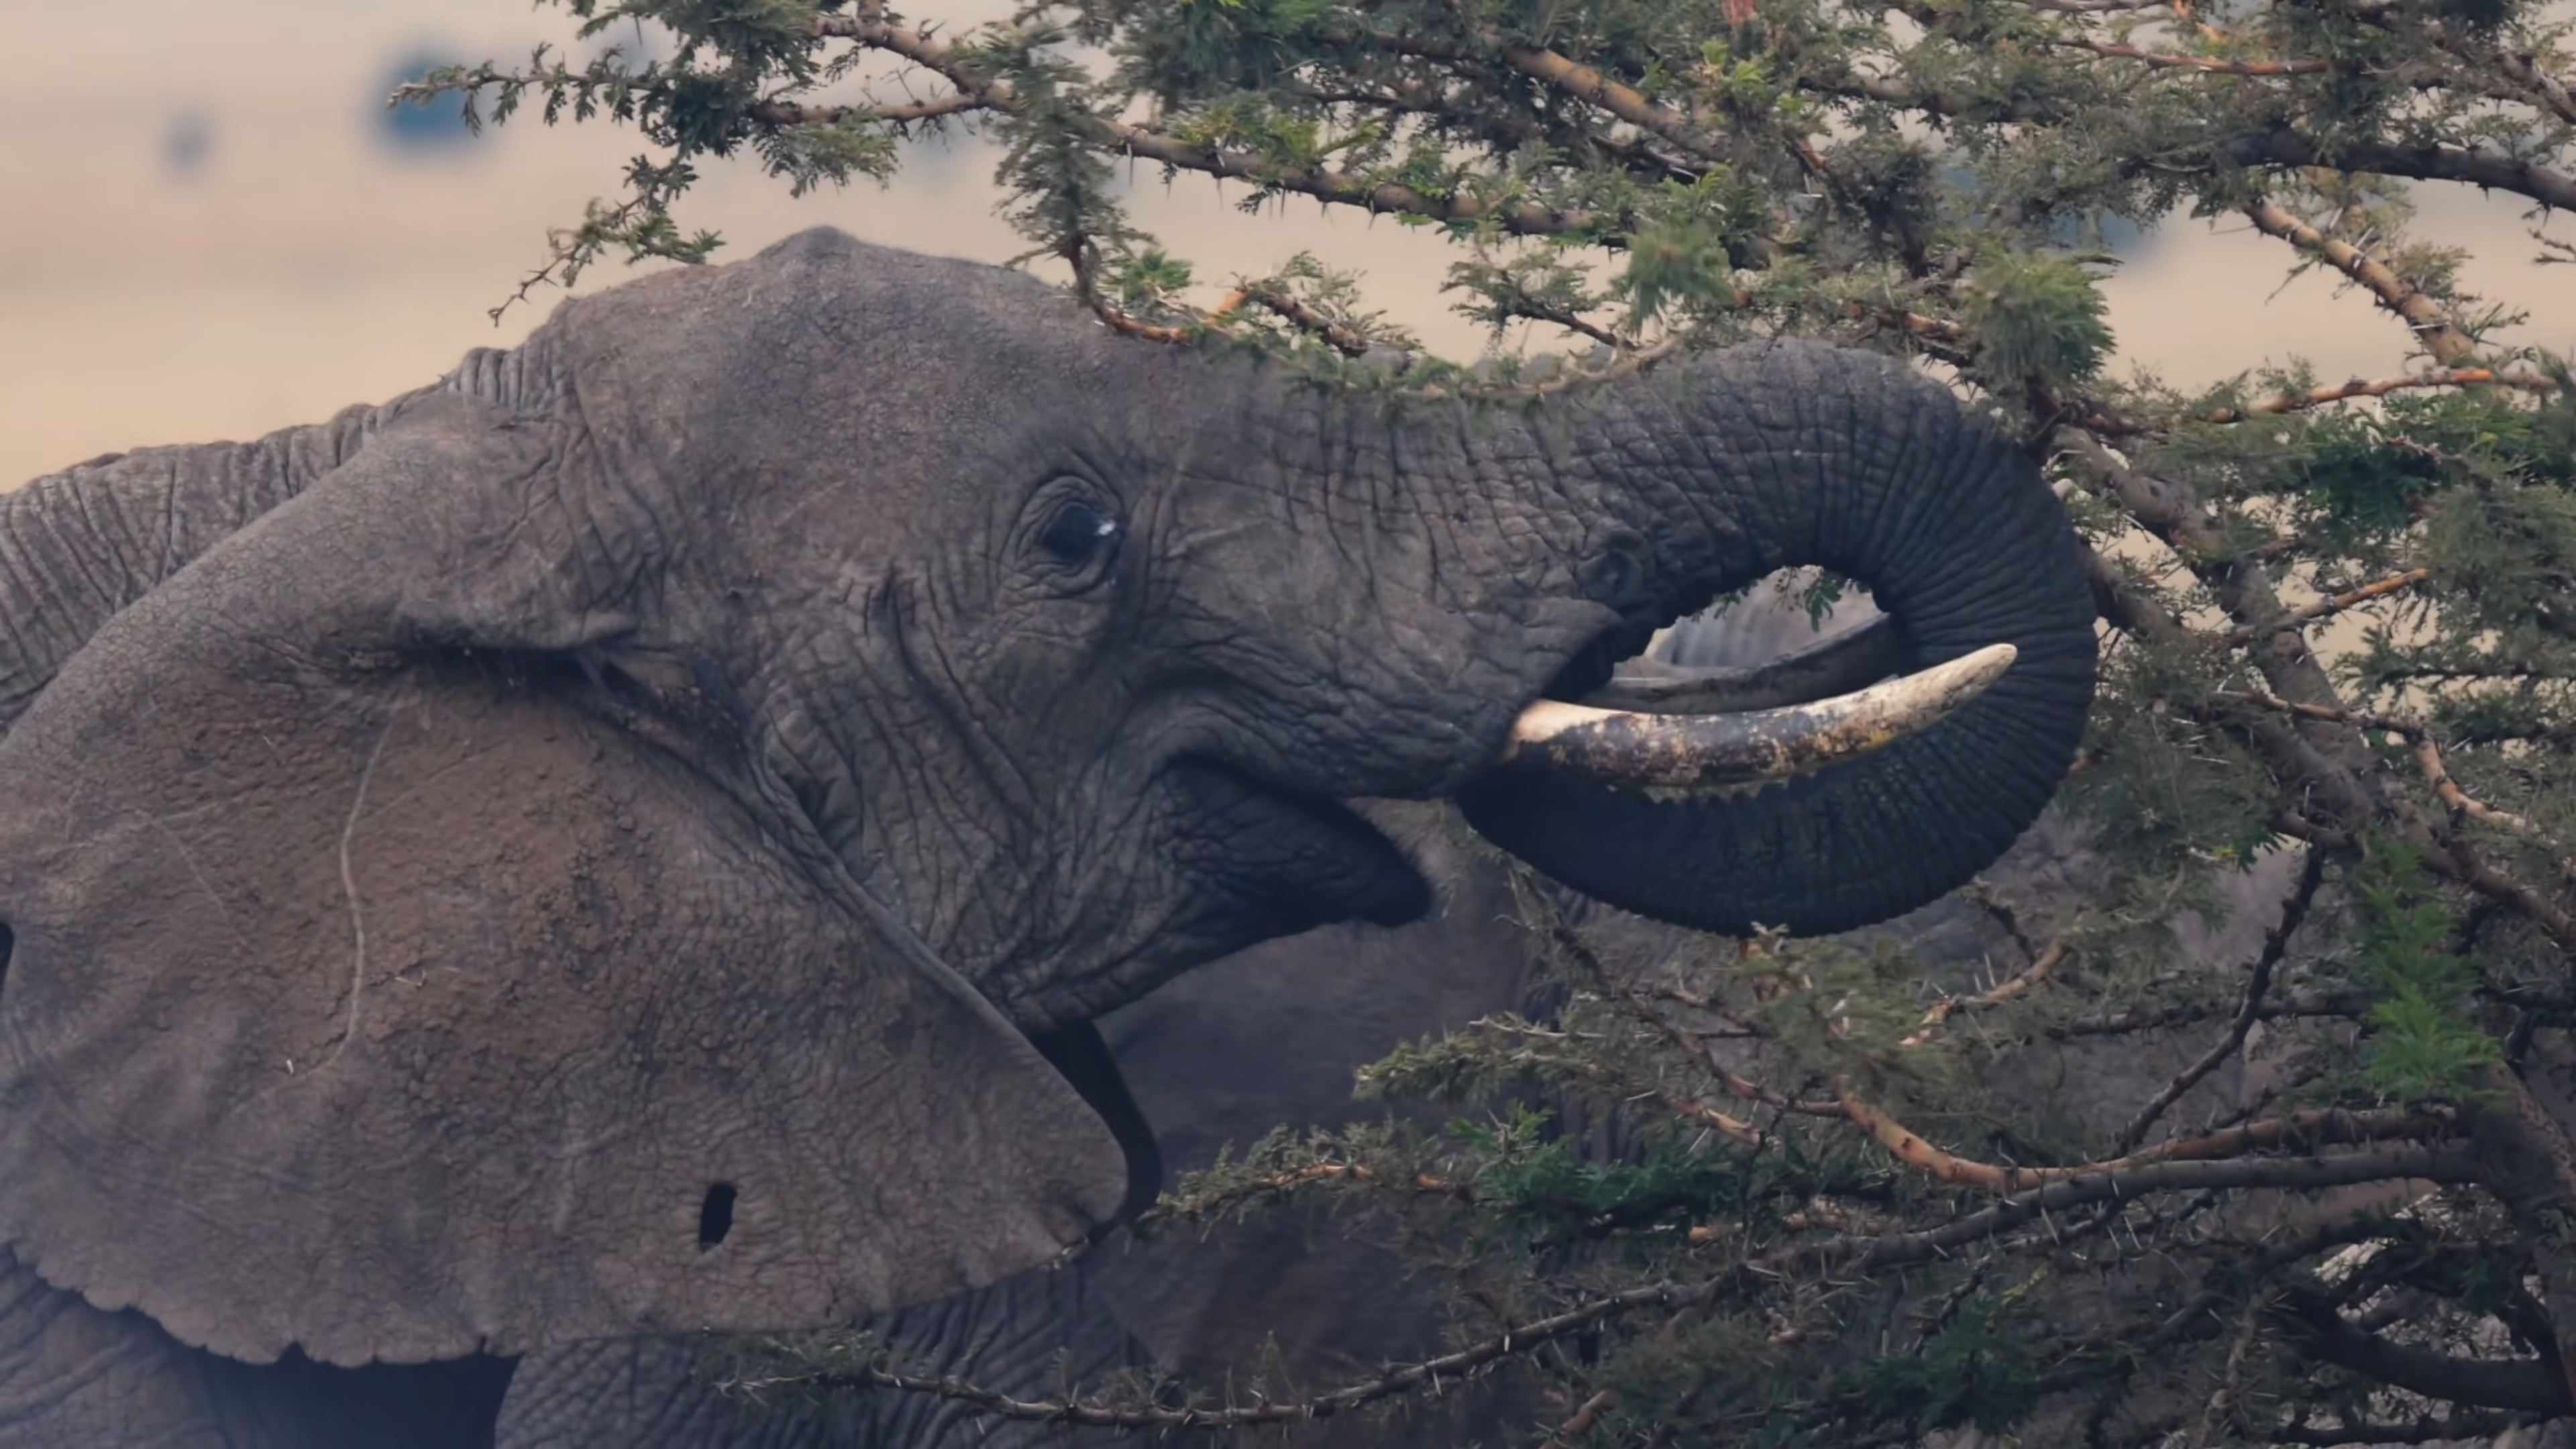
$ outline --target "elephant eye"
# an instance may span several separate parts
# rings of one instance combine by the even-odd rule
[[[1059,508],[1040,539],[1040,546],[1058,562],[1069,567],[1077,567],[1098,560],[1113,551],[1122,529],[1116,521],[1084,503],[1068,502]]]

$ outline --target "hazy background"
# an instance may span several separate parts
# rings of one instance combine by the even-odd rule
[[[544,255],[545,229],[577,220],[587,198],[612,195],[639,138],[605,124],[552,129],[521,121],[471,140],[449,121],[380,106],[395,80],[437,60],[519,60],[537,40],[569,40],[569,22],[524,0],[128,0],[112,6],[0,0],[0,237],[0,489],[106,450],[253,435],[435,379],[468,347],[515,342],[563,295],[548,288],[495,325],[485,316]],[[2183,222],[2135,247],[2110,290],[2122,356],[2180,381],[2204,381],[2265,358],[2305,353],[2329,376],[2396,371],[2406,342],[2399,323],[2317,275],[2281,285],[2288,249],[2243,225]],[[1448,314],[1437,288],[1450,254],[1431,239],[1305,203],[1256,219],[1232,211],[1209,180],[1184,178],[1167,193],[1151,166],[1138,175],[1136,218],[1219,281],[1235,270],[1263,272],[1301,248],[1370,273],[1376,300],[1444,352],[1473,353],[1479,333]],[[972,142],[915,154],[902,179],[796,200],[751,165],[711,164],[681,220],[725,232],[730,259],[811,224],[830,223],[876,241],[999,261],[1018,246],[994,211],[990,156]],[[2473,248],[2470,285],[2531,309],[2522,339],[2576,350],[2576,268],[2534,268],[2520,201],[2443,186],[2424,191],[2426,233]],[[908,15],[966,25],[1003,6],[915,6]],[[634,274],[614,260],[583,279],[589,292]]]

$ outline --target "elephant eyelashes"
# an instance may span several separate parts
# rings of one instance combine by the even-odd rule
[[[1070,502],[1059,506],[1040,539],[1040,546],[1058,563],[1068,568],[1079,568],[1104,562],[1114,553],[1122,530],[1118,522],[1084,503]]]

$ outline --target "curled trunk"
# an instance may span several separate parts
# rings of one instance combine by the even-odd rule
[[[2094,679],[2094,615],[2075,534],[2028,453],[1964,412],[1948,392],[1882,358],[1805,344],[1770,344],[1721,352],[1674,378],[1645,378],[1596,404],[1568,429],[1554,486],[1628,524],[1644,542],[1647,564],[1612,603],[1627,616],[1612,645],[1632,645],[1663,620],[1787,566],[1814,564],[1863,581],[1894,622],[1894,656],[1909,673],[2008,643],[2017,657],[2000,679],[1936,726],[1864,755],[1762,788],[1684,798],[1586,779],[1524,759],[1489,772],[1460,794],[1468,818],[1488,837],[1566,884],[1644,915],[1737,934],[1764,925],[1810,934],[1840,931],[1902,913],[1967,881],[2035,819],[2071,762],[2085,725]],[[1609,657],[1600,651],[1553,692],[1577,698],[1603,684]]]

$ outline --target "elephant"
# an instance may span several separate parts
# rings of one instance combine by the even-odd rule
[[[1339,1125],[1382,1109],[1352,1101],[1353,1072],[1407,1041],[1463,1028],[1489,1014],[1543,1011],[1549,975],[1502,864],[1459,844],[1460,830],[1439,805],[1353,801],[1440,888],[1441,908],[1401,927],[1347,922],[1260,944],[1199,968],[1101,1019],[1102,1036],[1154,1133],[1168,1183],[1280,1125]],[[1418,1360],[1442,1348],[1440,1295],[1388,1244],[1289,1212],[1221,1228],[1104,1245],[1075,1264],[860,1325],[922,1365],[1025,1400],[1044,1401],[1117,1370],[1159,1365],[1192,1385],[1249,1384],[1266,1372],[1306,1389],[1357,1380],[1383,1363]],[[607,1449],[639,1443],[707,1449],[1081,1449],[1135,1441],[1116,1431],[995,1418],[957,1401],[891,1390],[849,1394],[782,1412],[745,1405],[691,1342],[571,1344],[523,1362],[502,1413],[502,1442],[516,1449]],[[2122,1047],[2021,1045],[1991,1069],[1997,1086],[2020,1101],[2053,1103],[2100,1139],[2204,1045],[2196,1036]],[[1789,589],[1758,588],[1719,613],[1682,620],[1657,639],[1645,661],[1694,670],[1775,670],[1884,617],[1865,599],[1843,599],[1824,620],[1811,619]],[[1525,1443],[1533,1413],[1507,1381],[1482,1380],[1392,1423],[1357,1416],[1247,1435],[1247,1442],[1330,1449]],[[2053,804],[1980,879],[2027,930],[2055,931],[2104,887],[2087,828]],[[1858,947],[1892,940],[1944,991],[1976,990],[1999,967],[2018,969],[2020,945],[1993,915],[1954,895],[1841,938]],[[2176,952],[2217,974],[2244,970],[2296,886],[2298,859],[2276,852],[2219,881],[2216,911],[2173,920]],[[1591,927],[1604,915],[1590,899],[1539,879],[1549,910]],[[1651,952],[1672,929],[1624,922]],[[2234,1065],[2214,1084],[2231,1102],[2245,1090]]]
[[[1969,879],[2036,819],[2072,760],[2093,695],[2093,609],[2072,527],[2026,452],[1895,361],[1806,342],[1752,342],[1517,402],[1337,392],[1260,361],[1135,337],[1027,274],[883,249],[817,228],[728,266],[674,270],[566,303],[517,348],[478,350],[438,384],[257,441],[110,454],[0,498],[0,962],[0,1444],[489,1444],[517,1360],[568,1343],[830,1326],[1002,1283],[1098,1240],[1160,1180],[1155,1143],[1095,1023],[1199,965],[1323,924],[1415,920],[1434,892],[1407,856],[1342,800],[1448,800],[1492,843],[1607,905],[1698,929],[1836,931],[1907,911]],[[1655,630],[1735,586],[1800,563],[1862,579],[1901,626],[1897,677],[1860,693],[1769,708],[1619,673]]]

